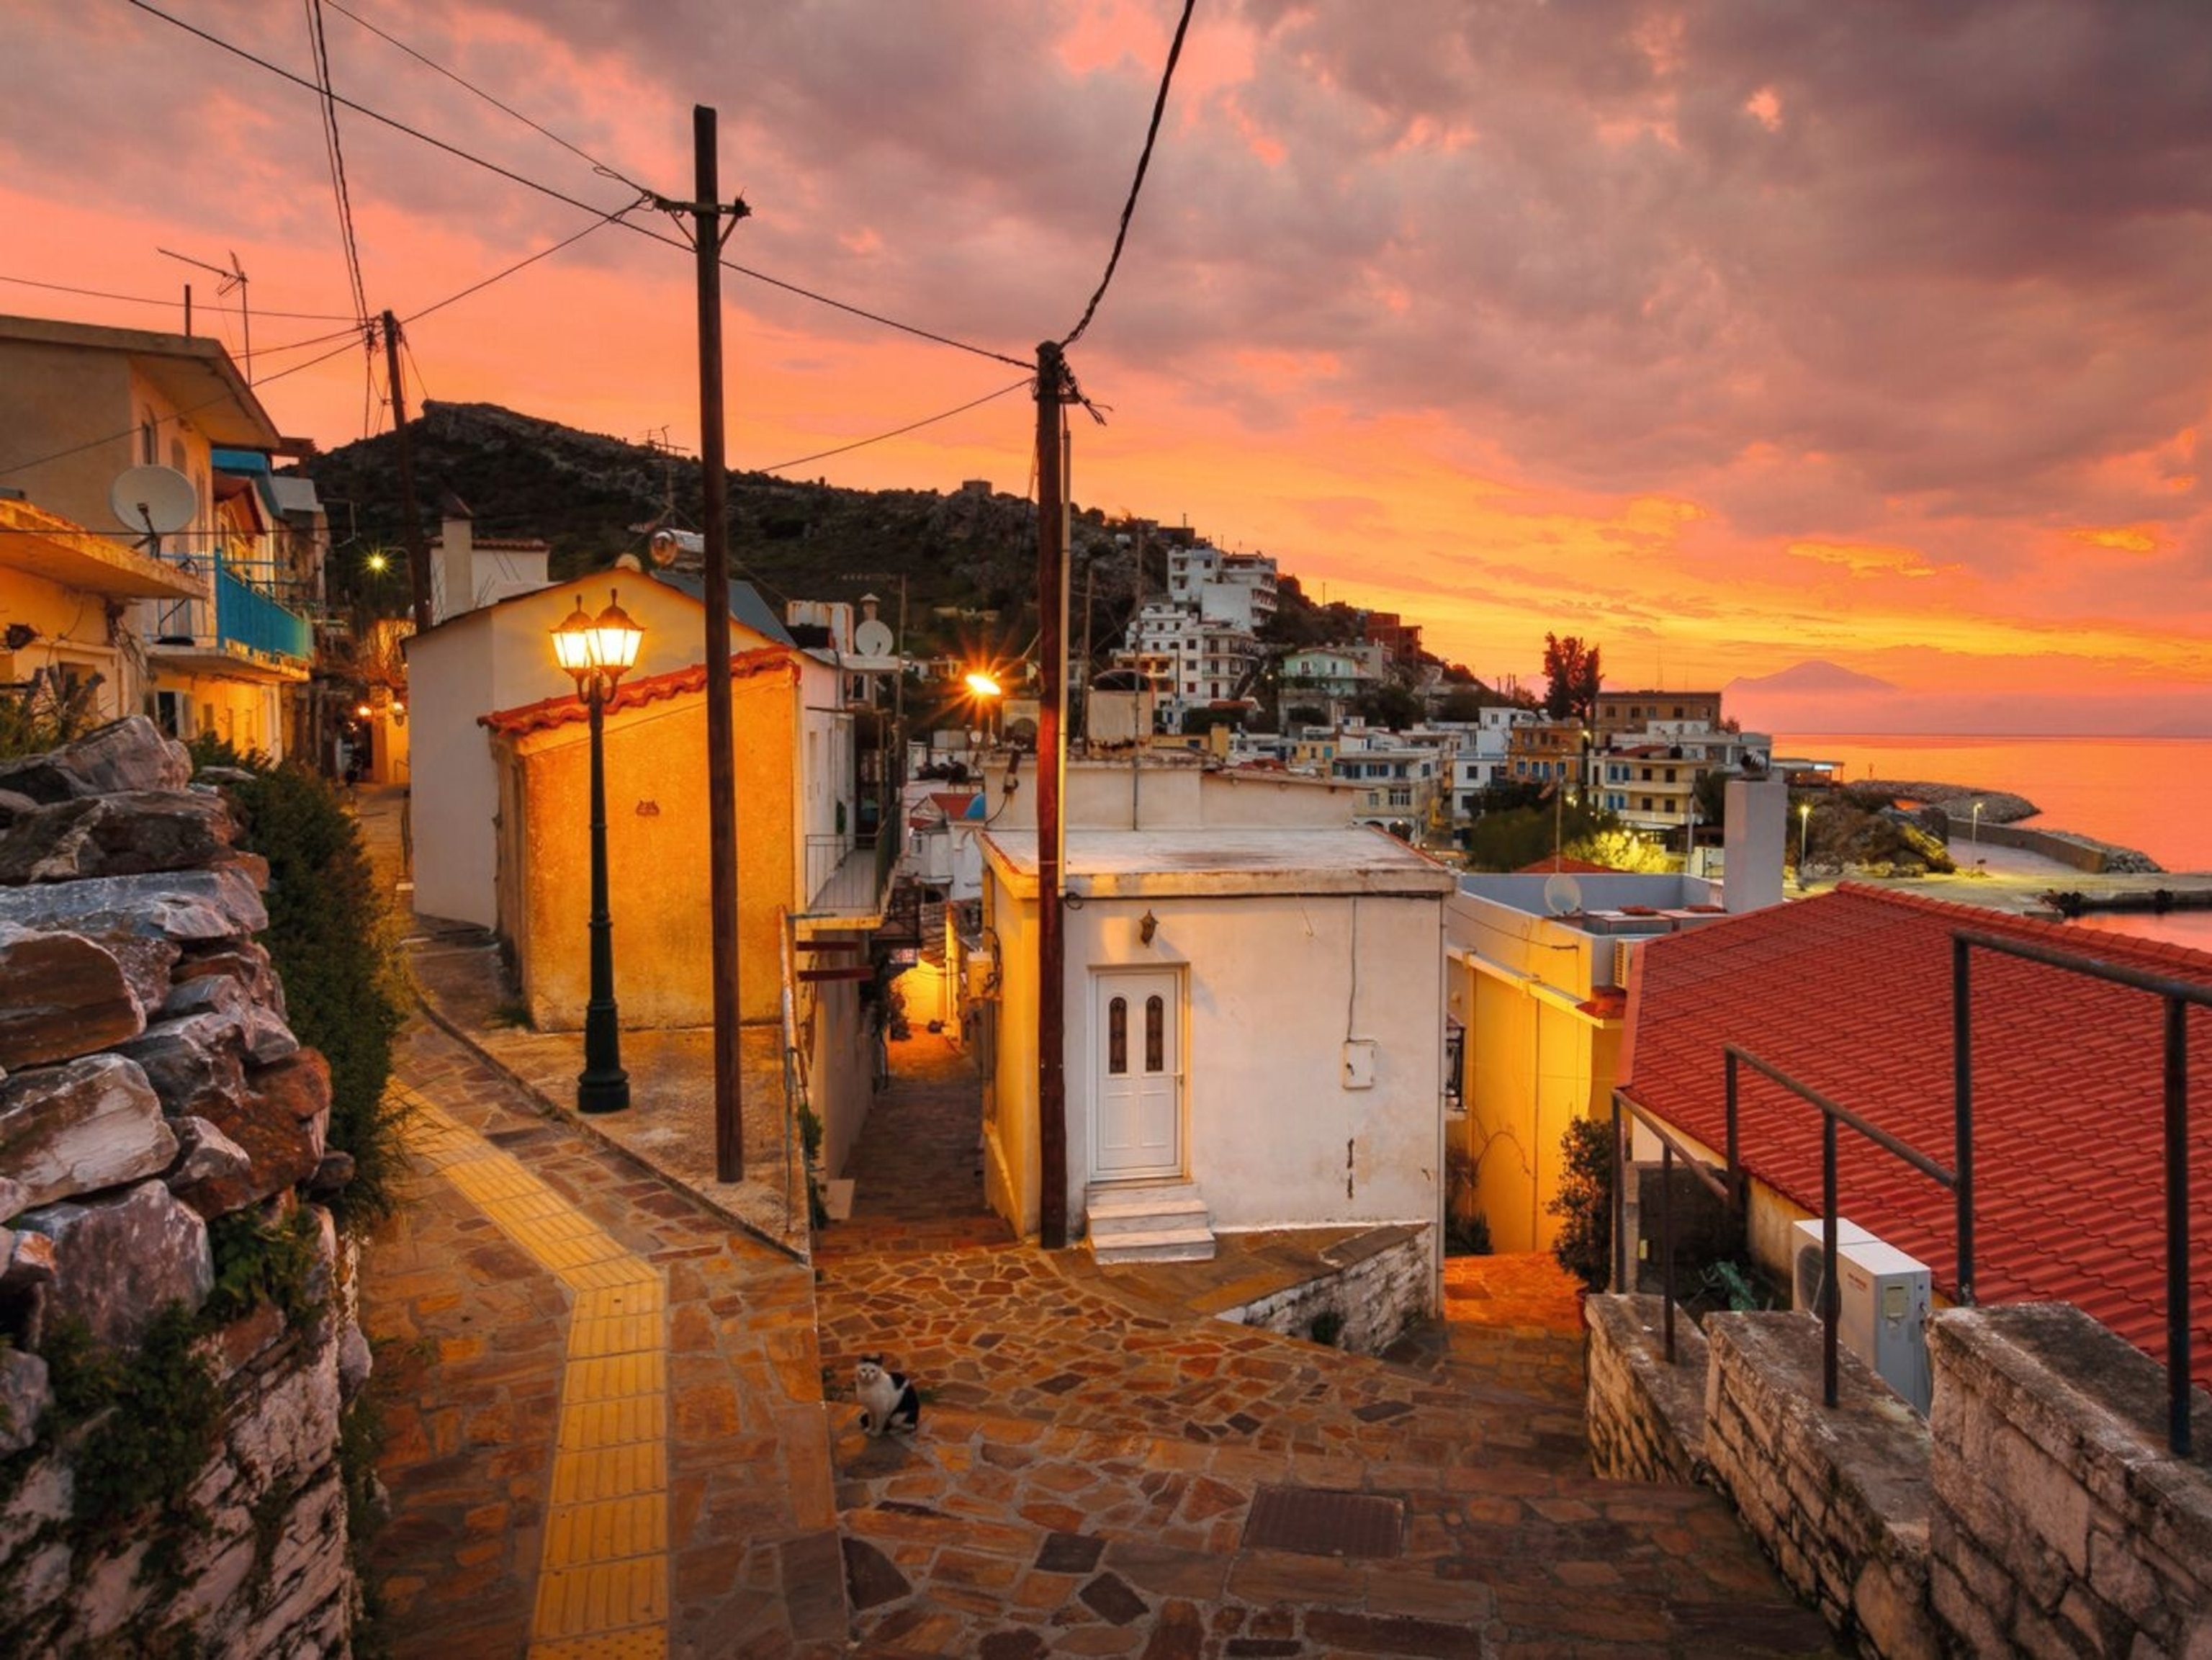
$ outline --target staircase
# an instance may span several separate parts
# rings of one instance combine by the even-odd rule
[[[1089,1242],[1094,1258],[1101,1262],[1139,1262],[1212,1260],[1216,1251],[1208,1209],[1194,1183],[1185,1182],[1131,1185],[1091,1183],[1086,1188],[1085,1201]]]

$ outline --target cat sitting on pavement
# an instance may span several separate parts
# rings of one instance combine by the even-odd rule
[[[903,1374],[884,1369],[881,1355],[865,1355],[860,1358],[855,1372],[855,1394],[862,1408],[861,1426],[869,1437],[879,1437],[889,1432],[912,1432],[918,1426],[921,1401],[916,1389]]]

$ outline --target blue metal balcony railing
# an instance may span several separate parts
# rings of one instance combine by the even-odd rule
[[[313,658],[313,623],[305,617],[287,607],[244,573],[270,570],[265,562],[234,562],[219,549],[213,562],[213,601],[197,599],[158,602],[152,610],[154,644],[216,652],[263,662],[282,661],[305,667]],[[187,570],[194,567],[191,560],[177,560]]]
[[[291,611],[235,575],[227,562],[219,563],[216,573],[216,628],[219,639],[227,648],[236,646],[256,656],[291,658],[303,662],[313,660],[313,628],[307,619]]]

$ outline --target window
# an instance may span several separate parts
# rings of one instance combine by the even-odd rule
[[[1146,1006],[1146,1069],[1148,1073],[1159,1074],[1166,1069],[1164,1056],[1164,1003],[1162,996],[1155,993],[1148,998]]]
[[[1649,796],[1641,798],[1641,811],[1648,813],[1655,810],[1654,799]]]
[[[1110,1075],[1126,1075],[1127,1072],[1127,1003],[1125,998],[1116,995],[1109,1003],[1108,1069]]]

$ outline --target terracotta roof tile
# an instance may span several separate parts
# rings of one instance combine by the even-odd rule
[[[502,735],[517,736],[587,721],[589,710],[581,697],[570,693],[478,716],[477,723]],[[704,691],[707,679],[704,664],[620,683],[605,708],[610,714]],[[763,648],[733,654],[730,663],[732,679],[744,679],[786,667],[795,677],[799,669],[793,654],[780,648]]]
[[[1717,1150],[1725,1144],[1724,1045],[1732,1043],[1882,1128],[1946,1167],[1954,1164],[1952,937],[1962,928],[2037,944],[2212,988],[2212,954],[1850,884],[1828,894],[1653,939],[1641,952],[1626,1091],[1638,1104]],[[1971,963],[1978,1300],[2074,1300],[2153,1357],[2164,1359],[2164,1243],[2161,998],[1995,952],[1974,952]],[[1932,1268],[1939,1286],[1954,1293],[1958,1277],[1954,1196],[1930,1179],[1845,1129],[1839,1140],[1839,1212]],[[1751,1172],[1811,1212],[1820,1209],[1820,1114],[1748,1067],[1741,1070],[1741,1144]],[[2212,1009],[2191,1006],[2185,1018],[2192,1061],[2191,1160],[2201,1172],[2212,1153]],[[2192,1237],[2212,1239],[2212,1184],[2198,1177],[2191,1210]],[[2212,1250],[2195,1250],[2193,1305],[2212,1309]],[[2212,1332],[2198,1335],[2194,1371],[2212,1383]]]

